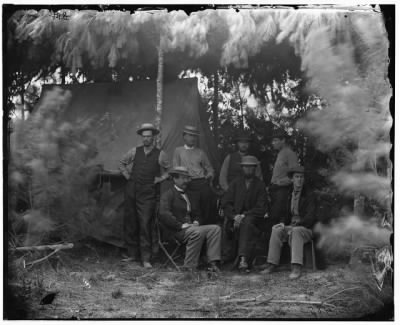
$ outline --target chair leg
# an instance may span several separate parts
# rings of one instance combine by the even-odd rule
[[[314,242],[315,241],[311,240],[311,244],[312,258],[313,271],[316,271],[316,260],[315,253]]]
[[[180,269],[178,265],[177,265],[173,259],[173,257],[172,257],[176,252],[179,248],[179,246],[175,249],[171,257],[171,255],[170,255],[164,245],[161,240],[159,240],[159,244],[161,248],[167,257],[179,272],[180,270]]]

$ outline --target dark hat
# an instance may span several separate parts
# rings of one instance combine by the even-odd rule
[[[271,139],[278,138],[283,139],[281,138],[286,138],[288,135],[284,130],[280,129],[276,130],[274,130],[272,134]]]
[[[258,159],[256,157],[252,156],[244,156],[241,161],[240,165],[245,166],[257,166],[259,163]]]
[[[193,135],[198,136],[200,135],[200,133],[197,127],[192,126],[188,125],[186,125],[183,130],[183,134],[184,133]]]
[[[187,168],[182,166],[177,166],[170,170],[169,173],[171,175],[181,175],[190,177],[189,173]]]
[[[300,173],[304,174],[305,172],[304,167],[299,165],[299,166],[294,167],[289,169],[287,173],[288,177],[291,178],[292,178],[294,173]]]
[[[155,126],[151,123],[143,123],[137,131],[137,134],[141,135],[142,132],[147,130],[151,130],[153,133],[153,135],[155,135],[159,133],[159,130],[155,128]]]
[[[235,142],[243,141],[244,142],[251,142],[252,140],[250,134],[249,134],[245,132],[241,132],[243,133],[239,133],[234,139]]]

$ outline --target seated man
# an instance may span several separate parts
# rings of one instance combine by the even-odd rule
[[[313,193],[307,190],[304,186],[304,168],[300,166],[289,169],[288,176],[292,181],[293,187],[287,202],[287,213],[281,217],[280,223],[273,226],[269,244],[268,260],[267,268],[260,273],[267,274],[271,273],[279,264],[282,246],[284,242],[288,242],[291,248],[291,255],[292,271],[289,277],[291,279],[298,279],[301,275],[301,268],[303,264],[303,248],[304,244],[312,240],[313,236],[312,228],[315,222],[315,197]]]
[[[264,183],[255,175],[257,166],[260,164],[255,156],[244,156],[240,164],[243,170],[243,175],[235,179],[229,186],[228,190],[222,200],[222,205],[224,214],[233,225],[233,229],[237,236],[238,244],[239,270],[248,272],[249,267],[247,262],[253,248],[253,241],[260,228],[263,228],[265,220],[264,217],[266,213],[266,201],[267,197]]]
[[[206,242],[207,248],[207,257],[210,264],[210,270],[218,272],[217,262],[221,260],[221,231],[219,226],[215,225],[202,225],[201,219],[197,210],[192,209],[193,205],[191,200],[185,192],[191,179],[187,167],[177,166],[170,171],[174,184],[174,186],[162,194],[160,204],[160,222],[164,229],[168,231],[178,240],[186,245],[186,251],[184,264],[184,268],[188,270],[193,270],[197,268],[202,247],[204,242]]]

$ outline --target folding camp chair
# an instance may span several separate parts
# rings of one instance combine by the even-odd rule
[[[184,244],[174,238],[168,238],[167,240],[163,241],[160,224],[159,217],[158,208],[156,212],[155,224],[158,240],[158,244],[161,249],[168,259],[175,267],[178,271],[180,271],[180,267],[175,263],[174,259],[176,256],[179,250],[183,245]],[[165,246],[172,243],[174,246],[174,248],[171,254],[170,254]]]

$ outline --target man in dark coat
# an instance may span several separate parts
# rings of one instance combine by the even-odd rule
[[[169,171],[173,179],[174,186],[162,194],[160,204],[160,215],[159,215],[161,226],[178,240],[186,245],[186,251],[184,265],[184,269],[193,270],[197,268],[202,247],[205,241],[207,248],[207,257],[212,271],[219,271],[217,264],[221,258],[221,228],[217,225],[204,225],[202,217],[196,207],[192,203],[191,195],[186,193],[189,184],[191,179],[188,169],[182,166],[178,166]]]
[[[233,224],[233,230],[237,235],[238,245],[239,271],[248,271],[249,267],[248,262],[256,235],[263,226],[265,221],[264,217],[267,209],[266,204],[267,200],[266,195],[265,184],[255,176],[256,167],[260,164],[255,156],[245,156],[240,163],[243,169],[243,176],[236,178],[229,186],[228,190],[222,200],[222,205],[225,217]]]
[[[243,175],[243,170],[240,164],[243,157],[249,155],[249,149],[251,141],[250,135],[244,132],[236,136],[235,140],[238,151],[228,154],[225,158],[221,167],[219,178],[219,183],[221,188],[225,191],[227,191],[230,183],[236,178]],[[262,180],[262,175],[260,166],[258,165],[256,168],[256,176]]]
[[[316,212],[315,194],[304,187],[304,168],[299,166],[289,170],[288,175],[292,181],[293,186],[287,201],[286,208],[286,213],[282,214],[278,224],[273,226],[269,244],[268,261],[267,268],[261,273],[266,274],[271,273],[279,264],[282,246],[284,242],[288,242],[291,248],[291,255],[292,271],[289,277],[291,279],[298,279],[301,275],[301,268],[303,264],[303,252],[304,244],[312,240],[313,236],[312,229],[316,221],[315,210]]]
[[[150,260],[152,256],[152,226],[154,226],[154,219],[155,207],[159,199],[160,183],[168,178],[168,173],[169,163],[166,153],[155,146],[155,135],[160,132],[150,123],[141,124],[141,126],[137,132],[142,137],[143,145],[135,147],[128,151],[120,161],[119,168],[122,174],[128,181],[126,186],[125,195],[124,232],[124,239],[128,250],[129,260],[137,261],[141,260],[145,268],[151,268]],[[129,165],[133,165],[129,170]]]

